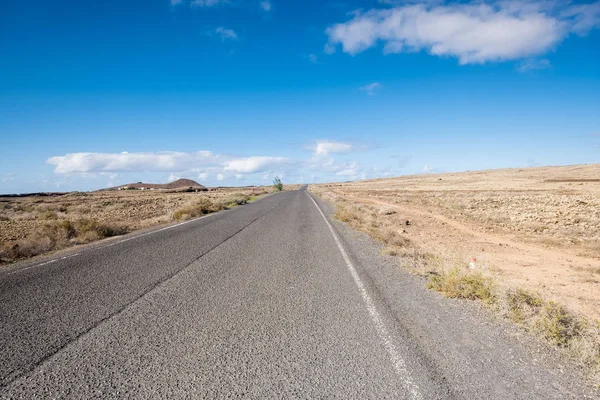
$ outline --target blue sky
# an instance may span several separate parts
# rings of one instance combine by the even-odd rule
[[[88,190],[137,181],[165,182],[178,177],[192,178],[208,186],[266,184],[277,174],[289,183],[339,181],[408,174],[541,165],[600,163],[600,2],[531,1],[455,2],[366,1],[112,0],[78,2],[30,0],[0,3],[0,192]]]

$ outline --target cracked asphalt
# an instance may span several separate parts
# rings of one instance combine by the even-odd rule
[[[598,398],[598,393],[584,383],[578,373],[562,367],[552,354],[536,354],[473,305],[449,300],[425,289],[422,280],[409,274],[381,254],[372,240],[331,220],[329,207],[303,190],[274,194],[254,203],[167,228],[159,228],[74,250],[64,256],[14,266],[0,270],[0,398],[257,398],[564,399]],[[319,207],[330,222],[331,230]]]

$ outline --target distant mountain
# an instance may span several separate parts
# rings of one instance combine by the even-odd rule
[[[132,183],[110,188],[104,190],[126,190],[130,189],[132,190],[136,189],[141,190],[150,190],[154,189],[182,191],[186,190],[203,191],[209,190],[206,187],[200,184],[193,180],[187,179],[179,179],[170,183],[162,184],[144,183],[142,182]]]

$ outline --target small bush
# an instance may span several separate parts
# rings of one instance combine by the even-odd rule
[[[46,210],[38,214],[38,218],[44,220],[53,220],[57,219],[57,215],[54,211],[50,210]]]
[[[508,317],[518,324],[523,324],[529,320],[535,315],[538,314],[540,309],[544,303],[542,298],[538,295],[519,288],[519,289],[506,291],[506,300],[508,311]]]
[[[334,215],[335,216],[333,217],[342,222],[346,222],[347,223],[357,217],[353,214],[353,212],[352,214],[348,208],[340,206],[338,206]]]
[[[91,241],[89,238],[97,237],[98,238],[103,238],[121,235],[127,233],[128,230],[124,227],[116,225],[111,225],[97,222],[97,221],[89,219],[74,220],[72,224],[76,237],[81,238],[88,237],[87,241]]]
[[[375,232],[375,237],[387,245],[398,248],[406,247],[410,244],[409,240],[392,227],[381,227]]]
[[[245,204],[250,200],[250,196],[246,195],[242,193],[235,193],[228,196],[221,200],[221,203],[227,208],[235,207],[236,206]]]
[[[225,204],[212,202],[209,198],[205,197],[201,197],[195,204],[176,210],[173,214],[173,219],[178,220],[186,220],[198,217],[203,215],[221,210],[226,208]]]
[[[441,292],[446,296],[452,298],[469,299],[474,300],[479,299],[489,304],[493,303],[495,299],[493,292],[494,285],[491,278],[485,277],[480,272],[470,273],[462,272],[459,268],[455,268],[448,272],[444,272],[430,276],[427,288]]]
[[[187,220],[192,218],[189,213],[187,208],[184,208],[176,210],[173,214],[172,217],[174,220],[182,221],[180,220]]]
[[[29,204],[20,204],[16,206],[15,209],[16,212],[29,213],[33,212],[35,209],[35,207]]]
[[[342,203],[338,206],[334,215],[334,218],[338,219],[339,221],[348,223],[354,228],[359,229],[364,231],[364,220],[360,208],[348,205]]]
[[[564,347],[569,345],[573,339],[580,336],[584,326],[583,322],[576,316],[568,311],[560,305],[551,300],[542,307],[538,321],[537,319],[536,327],[546,339],[558,346]]]
[[[538,294],[534,294],[522,289],[508,290],[505,297],[509,318],[526,328],[537,332],[547,340],[556,345],[562,347],[567,347],[575,339],[581,337],[584,330],[585,324],[581,318],[570,312],[562,306],[552,301],[545,302]]]
[[[392,256],[398,256],[398,255],[402,254],[401,249],[395,246],[385,246],[382,250],[382,254]]]
[[[273,186],[276,191],[283,191],[283,185],[280,178],[279,177],[275,177],[273,180]]]

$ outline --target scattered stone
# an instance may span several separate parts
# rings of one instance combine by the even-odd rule
[[[380,208],[379,213],[381,215],[391,215],[396,213],[396,209],[395,211],[394,208],[386,206],[384,206]]]

